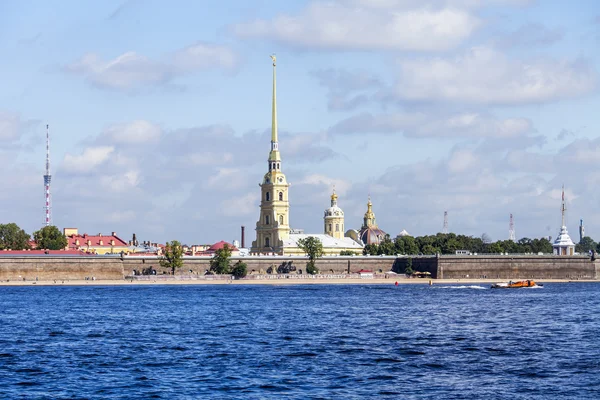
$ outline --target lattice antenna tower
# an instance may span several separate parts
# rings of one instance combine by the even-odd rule
[[[514,224],[513,214],[511,212],[509,222],[509,240],[514,242],[516,239],[515,233]]]
[[[51,185],[50,162],[50,151],[49,144],[50,146],[49,135],[49,125],[46,125],[46,169],[44,177],[44,181],[45,203],[44,208],[45,214],[44,225],[47,226],[51,225],[52,221],[51,212]]]
[[[449,233],[448,226],[448,212],[446,211],[444,211],[444,217],[443,228],[442,233],[447,234]]]

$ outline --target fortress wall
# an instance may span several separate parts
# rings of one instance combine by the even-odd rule
[[[505,280],[512,279],[598,279],[600,275],[600,261],[593,262],[586,256],[452,256],[388,257],[339,257],[320,258],[316,265],[323,274],[356,273],[362,269],[378,272],[388,272],[395,264],[397,269],[403,271],[409,259],[413,270],[432,273],[432,278],[461,279],[477,279],[481,278]],[[40,257],[2,256],[0,260],[0,280],[42,280],[77,280],[94,277],[98,280],[119,279],[133,275],[133,269],[140,273],[146,268],[155,269],[158,275],[170,274],[171,270],[160,268],[158,259],[149,257],[126,257],[122,260],[117,257],[68,257],[44,256]],[[297,270],[305,271],[307,259],[299,257],[268,257],[252,257],[232,258],[232,264],[241,259],[247,264],[249,273],[264,274],[269,267],[277,268],[282,262],[292,261]],[[177,275],[203,275],[209,268],[210,258],[186,258],[184,267],[177,271]]]
[[[371,270],[374,272],[386,272],[391,270],[396,258],[397,257],[346,257],[341,256],[337,257],[326,257],[317,260],[317,268],[323,273],[356,273],[361,270]],[[299,257],[272,257],[263,256],[259,257],[234,257],[230,260],[232,265],[240,259],[247,264],[247,269],[249,274],[253,271],[258,274],[264,274],[271,266],[275,271],[283,262],[291,262],[296,267],[296,271],[302,270],[305,273],[307,259]],[[123,262],[123,268],[126,276],[132,275],[134,270],[140,273],[146,268],[151,268],[156,270],[158,275],[165,273],[169,274],[171,270],[160,267],[158,260],[156,259],[132,257],[128,258],[126,257]],[[210,267],[210,258],[185,258],[184,267],[176,272],[176,274],[189,275],[191,270],[191,275],[203,275]]]
[[[40,280],[80,280],[93,277],[100,280],[115,279],[123,279],[123,266],[121,260],[117,258],[73,257],[56,257],[52,256],[34,257],[29,256],[25,257],[9,257],[3,256],[0,260],[0,280],[9,280],[13,281],[20,280],[35,281],[36,277]]]
[[[598,279],[598,262],[592,262],[588,256],[508,256],[440,256],[438,260],[438,278],[449,279],[476,278],[501,279]]]

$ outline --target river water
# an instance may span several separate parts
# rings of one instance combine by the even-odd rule
[[[541,289],[490,290],[488,285],[352,285],[244,286],[230,285],[106,287],[0,287],[0,398],[49,399],[188,399],[196,398],[279,399],[385,398],[422,399],[600,399],[600,284],[592,283],[548,284]]]

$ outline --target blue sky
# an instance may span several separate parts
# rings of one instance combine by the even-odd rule
[[[280,147],[291,190],[291,226],[320,234],[323,214],[332,187],[335,183],[348,227],[360,228],[369,193],[381,228],[394,236],[404,228],[414,235],[438,233],[447,209],[452,232],[503,239],[508,236],[508,214],[514,213],[517,237],[556,236],[560,226],[560,186],[566,184],[569,228],[574,235],[579,218],[584,218],[588,235],[600,239],[599,186],[600,181],[599,94],[600,5],[595,1],[475,0],[423,0],[241,1],[117,1],[102,2],[52,1],[1,2],[0,7],[0,73],[4,77],[0,97],[0,155],[5,190],[0,197],[3,222],[16,222],[31,233],[43,222],[44,125],[50,123],[52,139],[53,218],[56,225],[93,233],[114,231],[128,239],[134,231],[141,240],[208,243],[239,238],[239,225],[245,225],[251,241],[258,212],[259,182],[265,171],[269,147],[271,79],[270,54],[277,53]]]

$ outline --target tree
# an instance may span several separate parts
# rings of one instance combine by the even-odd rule
[[[309,258],[306,268],[306,272],[310,274],[315,274],[319,272],[315,264],[316,259],[322,257],[323,253],[323,246],[321,241],[317,238],[312,236],[307,237],[298,240],[298,246],[306,253]]]
[[[406,264],[404,272],[405,274],[410,275],[414,273],[414,271],[412,268],[412,258],[408,258]]]
[[[38,250],[39,249],[59,250],[67,248],[68,243],[67,238],[60,231],[56,226],[45,226],[33,234]]]
[[[174,275],[177,268],[183,267],[183,249],[181,243],[175,240],[174,241],[166,243],[163,255],[160,258],[159,262],[162,267],[167,268],[171,268],[172,272],[172,275]]]
[[[214,255],[210,262],[210,270],[216,274],[226,274],[230,272],[230,260],[232,251],[228,244],[224,244],[222,248],[216,250]]]
[[[247,274],[247,267],[246,263],[245,263],[240,260],[232,267],[231,274],[237,278],[244,278]]]
[[[340,252],[340,256],[352,256],[357,255],[359,254],[355,252],[350,250],[343,250]]]
[[[7,224],[0,224],[0,249],[11,249],[16,250],[29,249],[30,247],[29,243],[30,235],[28,234],[17,225],[14,223]]]
[[[591,250],[595,251],[597,246],[597,242],[596,244],[593,239],[587,236],[586,236],[581,239],[581,241],[576,245],[575,249],[577,252],[582,253],[582,254],[587,253]]]

